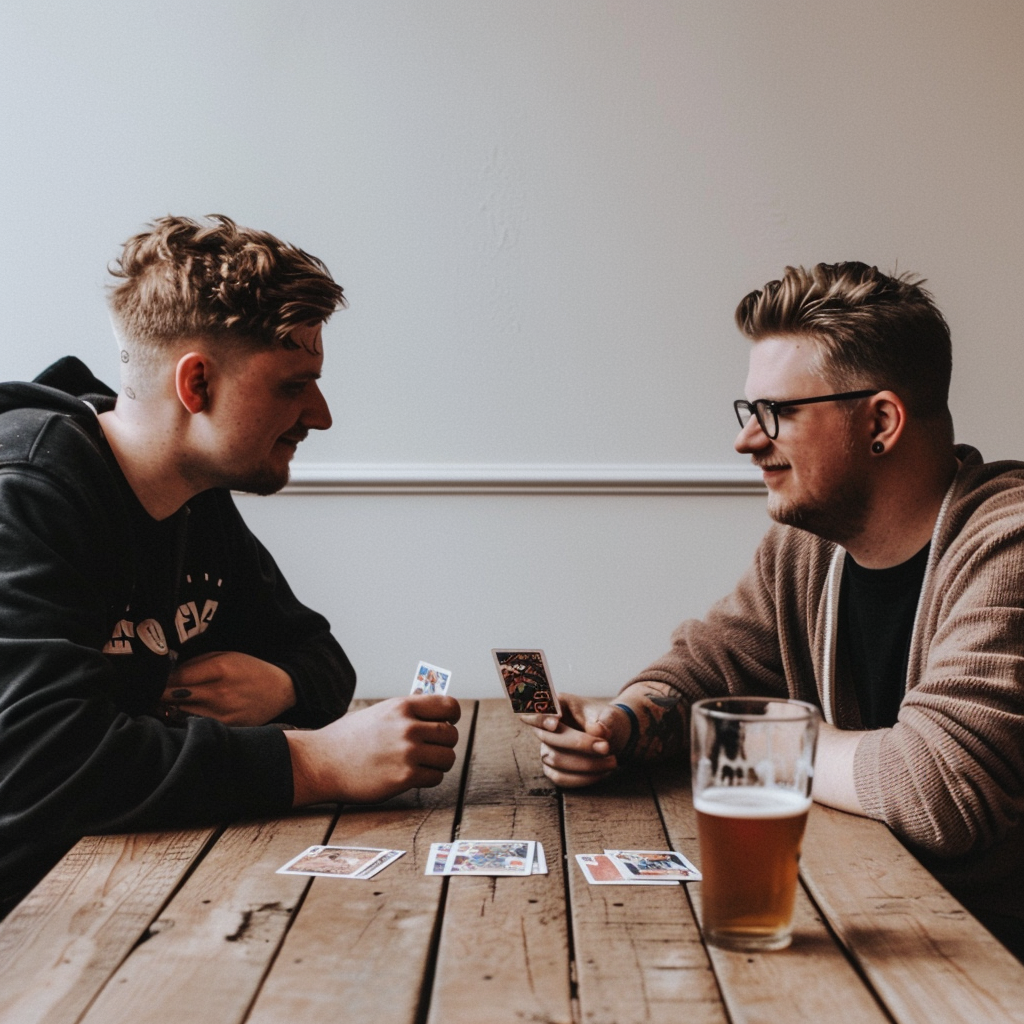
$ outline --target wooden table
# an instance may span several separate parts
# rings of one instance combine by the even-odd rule
[[[815,806],[809,818],[793,945],[781,953],[745,954],[705,947],[700,936],[700,885],[665,887],[588,886],[572,855],[610,848],[676,848],[700,863],[687,780],[665,769],[584,792],[559,794],[540,772],[535,741],[499,701],[465,702],[458,764],[440,788],[405,795],[377,808],[316,809],[275,820],[190,831],[86,838],[0,926],[0,1020],[7,1024],[209,1022],[498,1024],[505,1021],[703,1024],[733,1022],[1024,1022],[1024,969],[878,824]],[[423,875],[430,843],[456,837],[537,839],[544,843],[551,872],[527,878],[437,878]],[[307,846],[322,843],[400,848],[408,853],[369,882],[279,875],[275,870]]]

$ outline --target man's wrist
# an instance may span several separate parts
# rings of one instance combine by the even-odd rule
[[[611,705],[623,712],[629,721],[629,733],[624,743],[618,751],[616,756],[620,762],[629,760],[632,756],[639,740],[640,732],[639,720],[634,709],[624,702],[615,702]]]

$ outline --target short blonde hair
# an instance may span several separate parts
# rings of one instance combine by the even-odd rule
[[[115,323],[127,341],[152,350],[186,337],[200,337],[240,343],[248,347],[261,347],[284,341],[295,326],[325,322],[337,308],[346,306],[343,292],[321,260],[265,232],[242,227],[222,214],[209,215],[205,224],[185,217],[168,216],[152,221],[147,230],[130,238],[110,272],[122,282],[110,288],[108,300]]]
[[[920,279],[908,274],[887,276],[874,267],[856,261],[833,264],[819,263],[809,271],[801,267],[787,267],[784,276],[747,295],[736,308],[736,322],[744,334],[754,342],[770,335],[802,335],[817,341],[822,372],[839,391],[869,387],[890,390],[899,395],[914,414],[922,418],[948,416],[948,394],[952,368],[951,339],[947,323]]]

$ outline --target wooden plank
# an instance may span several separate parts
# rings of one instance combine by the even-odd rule
[[[880,823],[817,805],[809,820],[801,864],[805,884],[837,935],[846,945],[898,1024],[917,1022],[1024,1022],[1024,967],[952,897]]]
[[[248,1018],[248,1024],[293,1024],[297,1021],[345,1020],[345,1024],[386,1024],[391,1021],[409,1024],[416,1018],[426,979],[429,975],[438,915],[444,888],[443,879],[424,875],[431,842],[447,841],[452,836],[475,705],[464,700],[456,764],[439,787],[406,793],[378,807],[344,807],[329,841],[336,845],[364,845],[405,850],[407,854],[369,881],[316,878]]]
[[[726,1018],[708,957],[683,886],[590,886],[575,861],[575,854],[601,852],[605,849],[666,849],[668,843],[646,775],[637,771],[589,789],[564,792],[565,827],[580,1012],[583,1024],[679,1024],[724,1024]]]
[[[452,1024],[536,1021],[571,1024],[572,1008],[560,818],[557,792],[540,771],[536,739],[511,716],[506,700],[494,699],[480,702],[459,835],[469,839],[531,839],[543,842],[549,866],[549,875],[489,878],[454,877],[449,880],[428,1024]]]
[[[837,1007],[841,1007],[843,1024],[880,1024],[888,1018],[827,929],[819,913],[802,889],[798,889],[794,918],[794,941],[787,950],[752,954],[707,947],[732,1024],[775,1024],[779,1021],[816,1023],[834,1015]],[[654,773],[654,784],[672,846],[700,867],[700,851],[689,783],[686,773],[665,767]],[[693,882],[686,887],[699,921],[701,884]]]
[[[80,841],[0,925],[0,1021],[18,1024],[75,1022],[143,934],[214,832],[213,828],[188,831],[88,837]]]
[[[297,813],[281,819],[235,825],[225,831],[150,929],[150,937],[134,950],[89,1009],[85,1024],[145,1024],[170,1020],[214,1021],[227,1024],[243,1020],[265,972],[278,947],[294,909],[308,885],[307,877],[275,874],[277,869],[307,846],[322,843],[335,817],[334,807]]]

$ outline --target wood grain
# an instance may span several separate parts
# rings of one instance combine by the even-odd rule
[[[880,823],[816,805],[809,819],[801,866],[806,887],[830,923],[899,1024],[915,1022],[1024,1022],[1024,967],[954,899]]]
[[[89,837],[82,839],[0,925],[0,1020],[6,1024],[62,1024],[75,1021],[144,934],[172,892],[213,834],[212,828],[189,831]]]
[[[752,954],[707,947],[732,1024],[776,1024],[780,1021],[817,1023],[834,1015],[838,1006],[842,1007],[842,1024],[883,1024],[888,1018],[827,929],[819,912],[803,890],[798,888],[794,919],[793,943],[787,950]],[[700,868],[700,851],[688,777],[682,771],[663,768],[654,773],[654,786],[672,845]],[[701,888],[699,883],[688,883],[686,888],[699,921]]]
[[[453,877],[449,880],[428,1024],[470,1024],[532,1021],[571,1024],[572,1012],[560,816],[557,793],[540,771],[537,741],[510,713],[506,700],[480,701],[459,834],[461,838],[538,840],[544,844],[550,874],[492,878]]]
[[[438,788],[408,792],[378,807],[344,807],[329,840],[332,845],[363,845],[405,850],[405,855],[369,881],[316,878],[255,1004],[247,1024],[293,1024],[297,1021],[344,1020],[346,1024],[381,1024],[414,1022],[432,964],[433,948],[445,880],[424,875],[431,842],[449,841],[452,836],[475,705],[464,700],[456,764]]]
[[[229,826],[151,927],[146,941],[136,948],[102,991],[84,1019],[87,1024],[143,1024],[166,1020],[207,1021],[228,1024],[242,1020],[280,943],[291,916],[309,882],[308,877],[275,874],[277,869],[309,845],[322,843],[334,818],[333,808],[262,822]]]
[[[664,850],[669,846],[646,775],[634,773],[586,791],[564,793],[565,827],[580,1010],[583,1024],[641,1024],[647,1022],[720,1024],[726,1020],[708,959],[683,886],[590,886],[575,861],[575,854],[601,852],[607,848]]]

